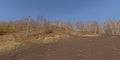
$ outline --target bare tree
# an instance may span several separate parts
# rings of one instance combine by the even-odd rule
[[[83,32],[84,31],[83,27],[84,28],[83,24],[81,22],[77,22],[76,25],[76,30],[80,32]]]

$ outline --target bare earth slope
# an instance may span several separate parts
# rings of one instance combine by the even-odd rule
[[[12,53],[7,55],[1,56],[0,55],[0,60],[120,60],[120,36],[112,36],[96,37],[82,37],[74,36],[68,39],[63,39],[58,42],[45,45],[35,45],[30,47],[17,52]]]

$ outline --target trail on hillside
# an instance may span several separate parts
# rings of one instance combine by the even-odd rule
[[[119,36],[112,36],[96,37],[83,37],[73,36],[67,39],[63,39],[58,42],[48,44],[44,45],[35,45],[30,47],[17,52],[12,53],[8,55],[0,56],[0,60],[120,60],[120,43],[119,43],[120,41]]]

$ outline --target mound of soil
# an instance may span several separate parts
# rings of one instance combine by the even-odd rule
[[[64,39],[60,40],[57,42],[52,43],[44,45],[34,45],[24,49],[16,52],[12,52],[12,53],[0,56],[0,60],[120,60],[120,42],[119,44],[120,40],[120,36],[109,36],[93,37],[85,37],[73,36],[67,39]]]

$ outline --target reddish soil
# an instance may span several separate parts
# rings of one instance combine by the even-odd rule
[[[94,37],[82,37],[74,36],[68,39],[63,39],[58,42],[45,45],[34,45],[30,47],[23,49],[19,51],[13,52],[9,54],[2,55],[0,56],[0,60],[120,60],[120,36],[110,36]]]

